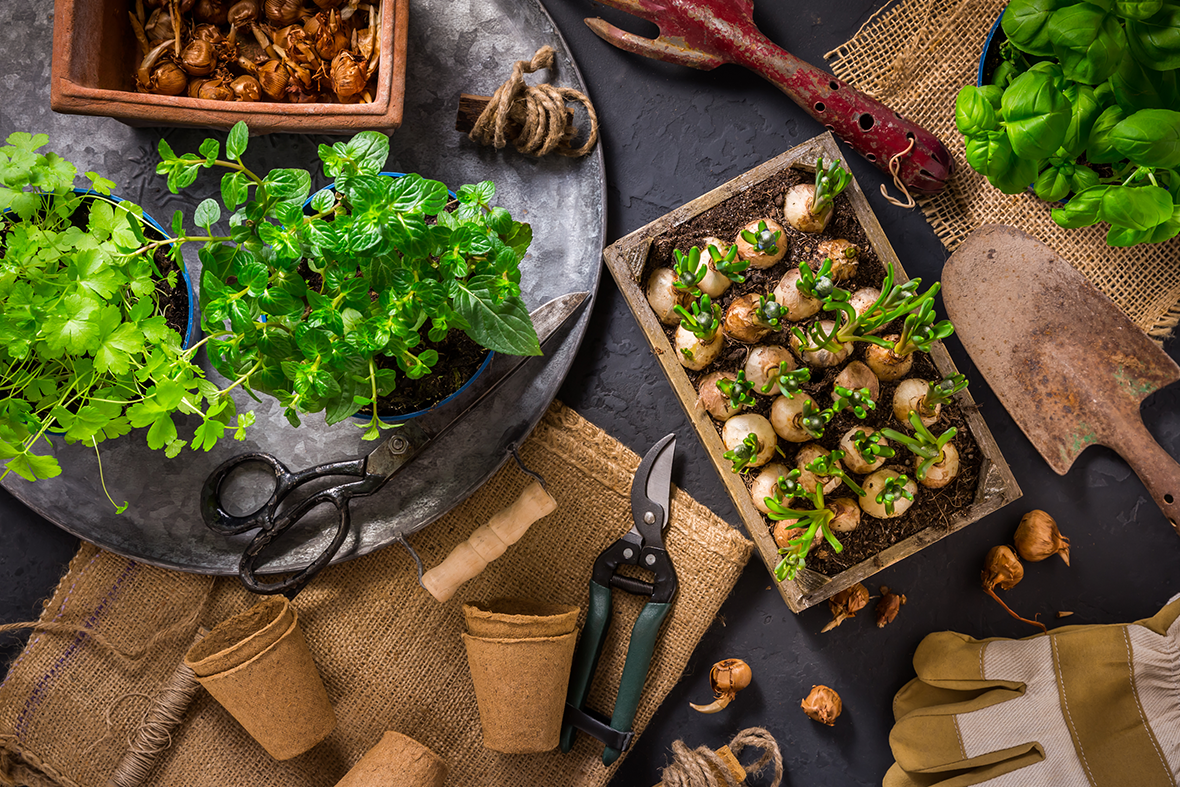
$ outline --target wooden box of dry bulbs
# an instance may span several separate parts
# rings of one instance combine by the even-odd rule
[[[56,4],[50,105],[57,112],[113,117],[132,126],[185,126],[227,128],[244,119],[253,133],[277,132],[347,134],[369,129],[391,132],[401,124],[404,94],[409,0],[58,0]]]

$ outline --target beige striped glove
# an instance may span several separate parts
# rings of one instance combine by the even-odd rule
[[[885,776],[884,787],[965,787],[976,784],[991,787],[1147,787],[1180,785],[1180,599],[1177,595],[1155,617],[1127,625],[1093,625],[1064,627],[1022,640],[994,639],[978,640],[952,632],[938,632],[924,638],[913,659],[918,677],[903,687],[894,700],[895,725],[889,739],[896,762]]]

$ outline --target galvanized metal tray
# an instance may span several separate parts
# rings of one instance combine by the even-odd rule
[[[453,130],[458,95],[463,92],[490,94],[508,77],[514,60],[527,59],[544,43],[557,50],[557,66],[548,81],[585,91],[584,82],[561,35],[539,0],[413,0],[410,15],[410,50],[404,123],[391,139],[390,167],[442,180],[452,187],[488,179],[497,183],[496,202],[533,227],[534,241],[522,264],[522,290],[529,309],[570,291],[597,291],[605,230],[604,169],[600,147],[583,159],[525,157],[513,150],[481,149]],[[273,398],[258,403],[238,393],[238,408],[254,408],[258,420],[243,443],[225,439],[209,453],[186,452],[171,460],[147,448],[141,432],[102,445],[102,473],[113,498],[130,506],[118,516],[102,492],[95,451],[85,446],[55,446],[64,471],[60,477],[31,484],[10,473],[3,486],[38,513],[77,536],[146,563],[200,573],[233,574],[250,534],[225,539],[204,527],[197,501],[205,477],[226,458],[245,451],[269,451],[293,469],[364,455],[375,445],[361,441],[361,430],[346,422],[327,428],[321,416],[309,418],[297,429],[289,426]],[[335,560],[357,557],[398,540],[437,519],[479,488],[510,457],[510,447],[524,440],[544,414],[572,363],[591,315],[589,303],[571,326],[547,345],[545,358],[532,359],[480,405],[464,426],[439,439],[378,495],[353,501],[353,532]],[[219,179],[207,176],[178,197],[163,192],[163,178],[152,174],[156,159],[143,160],[145,133],[105,120],[46,116],[50,148],[84,164],[89,160],[120,185],[118,191],[160,218],[181,207],[189,218],[200,200],[217,195]],[[316,165],[315,145],[333,139],[274,135],[253,139],[245,157],[263,167]],[[263,570],[276,572],[301,568],[323,550],[323,537],[316,537],[317,519],[308,519],[286,539]],[[164,134],[176,151],[195,151],[205,132],[170,130]],[[18,118],[20,126],[38,130],[36,117]],[[199,281],[199,263],[192,254],[189,267]]]

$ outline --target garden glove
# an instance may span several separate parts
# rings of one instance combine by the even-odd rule
[[[884,787],[965,787],[976,784],[991,787],[1131,787],[1178,786],[1180,774],[1180,596],[1176,596],[1153,618],[1126,625],[1068,626],[1021,640],[997,638],[978,640],[952,632],[937,632],[924,638],[913,658],[918,677],[900,690],[894,701],[895,724],[889,739],[896,762],[885,775]]]

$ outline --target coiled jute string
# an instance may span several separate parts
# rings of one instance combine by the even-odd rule
[[[543,156],[550,153],[570,157],[584,156],[594,147],[598,138],[598,122],[594,108],[586,95],[572,88],[557,87],[544,83],[537,85],[527,85],[522,75],[554,66],[555,50],[546,44],[538,50],[530,61],[517,61],[508,80],[499,87],[476,121],[468,137],[476,142],[485,145],[493,144],[499,150],[511,141],[518,151],[529,155]],[[566,106],[567,100],[582,104],[589,116],[590,128],[585,144],[573,149],[569,142],[573,134]],[[507,135],[510,117],[522,125],[520,133],[510,140]],[[518,102],[523,102],[523,118],[519,110],[513,111]]]
[[[744,778],[739,778],[719,753],[705,746],[690,750],[680,739],[672,743],[673,761],[661,771],[661,787],[738,787],[744,783]],[[757,775],[769,764],[773,764],[773,778],[770,787],[779,787],[783,777],[783,763],[780,748],[772,735],[764,728],[748,728],[738,733],[727,746],[735,757],[747,748],[760,749],[764,754],[753,764],[741,767],[751,775]]]

